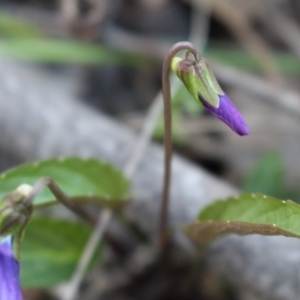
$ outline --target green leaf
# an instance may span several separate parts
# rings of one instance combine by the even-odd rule
[[[21,21],[17,18],[8,14],[0,12],[0,32],[6,35],[6,36],[15,37],[37,37],[41,36],[41,32],[38,29],[38,28],[32,25],[25,22]]]
[[[147,63],[147,60],[139,55],[113,49],[102,46],[69,40],[62,40],[40,39],[42,38],[35,39],[16,38],[12,39],[5,39],[0,41],[0,54],[17,59],[39,62],[57,63],[98,64],[103,64],[108,65],[114,64],[135,66]]]
[[[51,159],[39,162],[31,163],[20,166],[10,170],[0,176],[0,199],[15,189],[20,185],[24,183],[32,185],[42,177],[50,177],[55,180],[62,190],[71,198],[75,201],[82,202],[97,203],[103,205],[114,206],[123,205],[128,201],[129,195],[129,189],[130,185],[128,181],[119,170],[109,164],[98,161],[94,159],[83,159],[75,157],[70,157],[61,159]],[[34,199],[34,206],[41,206],[55,204],[57,201],[47,188]]]
[[[71,276],[75,269],[82,252],[91,232],[90,228],[83,224],[78,222],[72,222],[65,220],[53,219],[42,217],[33,217],[27,227],[21,249],[21,283],[23,287],[28,288],[38,287],[41,288],[51,287],[60,283],[70,280]],[[97,255],[99,258],[99,251]]]
[[[244,194],[236,197],[232,197],[218,201],[206,207],[198,216],[198,222],[186,226],[185,230],[188,236],[196,243],[200,245],[204,245],[219,236],[231,233],[243,235],[248,234],[277,235],[282,235],[290,237],[300,237],[300,205],[289,200],[283,201],[261,194]]]

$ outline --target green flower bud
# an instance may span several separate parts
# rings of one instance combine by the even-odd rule
[[[20,231],[27,222],[31,215],[33,210],[32,204],[24,202],[24,199],[28,196],[32,189],[31,185],[21,184],[16,190],[9,194],[4,197],[0,202],[0,235],[3,236],[14,234]]]
[[[173,71],[184,84],[189,92],[198,103],[202,103],[200,99],[205,99],[212,107],[218,108],[220,104],[219,96],[225,95],[223,91],[219,85],[215,77],[209,67],[207,62],[205,58],[198,53],[196,57],[191,53],[187,52],[184,59],[178,57],[174,57],[172,61],[171,67]]]
[[[197,102],[201,103],[208,111],[230,127],[233,131],[242,136],[247,135],[250,133],[249,129],[243,117],[237,108],[223,91],[219,85],[210,69],[206,60],[198,54],[196,56],[188,51],[184,59],[177,57],[175,57],[172,61],[171,67],[174,72],[184,84],[189,92]]]

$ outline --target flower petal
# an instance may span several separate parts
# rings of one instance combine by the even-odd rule
[[[250,132],[248,127],[243,117],[236,107],[231,101],[228,97],[228,96],[224,94],[219,96],[220,100],[220,104],[219,108],[216,108],[209,104],[206,100],[199,96],[199,97],[205,108],[209,110],[212,114],[225,123],[234,131],[238,134],[242,136],[247,135],[249,135]]]
[[[19,262],[15,259],[13,251],[13,240],[12,236],[7,236],[7,237],[0,239],[0,299],[11,300],[23,300],[21,289],[19,278]]]

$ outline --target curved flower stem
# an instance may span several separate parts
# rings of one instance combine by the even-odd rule
[[[190,52],[196,56],[197,52],[195,48],[192,43],[186,42],[178,42],[172,46],[167,55],[164,61],[162,75],[162,88],[164,107],[164,147],[165,151],[164,166],[164,171],[163,188],[161,202],[160,218],[159,229],[159,233],[160,243],[162,246],[166,244],[167,240],[168,208],[170,190],[171,172],[172,144],[172,126],[171,103],[171,91],[169,74],[170,72],[172,59],[177,53],[182,50],[186,50]]]
[[[79,216],[89,224],[93,226],[96,224],[96,220],[94,216],[82,207],[78,205],[67,196],[60,188],[52,178],[48,177],[44,177],[39,180],[35,183],[31,192],[26,198],[24,201],[25,204],[31,204],[33,199],[46,187],[48,187],[57,200],[67,207],[72,211]]]
[[[53,179],[49,177],[43,177],[34,184],[32,189],[28,196],[24,199],[23,203],[27,206],[31,205],[34,198],[46,187],[47,187],[58,201],[78,216],[89,225],[92,227],[96,226],[98,221],[96,216],[86,209],[77,203],[71,198],[66,194],[63,191]],[[104,237],[105,239],[114,250],[114,251],[120,255],[124,255],[125,251],[126,251],[122,245],[111,233],[105,232]]]

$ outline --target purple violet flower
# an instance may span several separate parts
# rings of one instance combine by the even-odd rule
[[[184,84],[189,92],[197,102],[199,102],[215,116],[229,126],[233,131],[242,136],[247,135],[250,133],[249,129],[243,117],[237,108],[223,91],[219,85],[206,60],[198,53],[195,55],[187,51],[184,59],[175,56],[172,61],[171,67],[173,71]]]
[[[220,103],[219,107],[218,108],[214,107],[207,102],[206,100],[199,96],[200,101],[201,101],[205,108],[211,112],[211,113],[230,127],[233,131],[242,136],[247,135],[249,135],[250,132],[248,127],[243,117],[236,107],[231,101],[226,94],[222,95],[219,95]]]
[[[14,258],[13,243],[13,236],[7,236],[7,237],[0,239],[0,300],[23,300],[19,277],[19,269],[20,271],[19,262]]]

